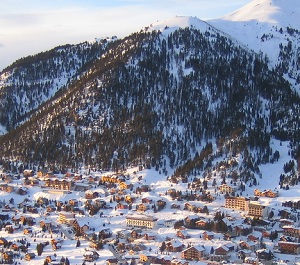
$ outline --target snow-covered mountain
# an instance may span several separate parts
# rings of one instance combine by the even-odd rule
[[[208,21],[213,26],[229,34],[248,47],[258,53],[262,53],[268,56],[271,66],[276,68],[280,72],[286,75],[286,78],[291,81],[292,85],[299,91],[300,75],[300,64],[299,60],[300,52],[300,22],[299,18],[300,8],[300,2],[296,0],[254,0],[240,9],[228,15],[221,18]]]
[[[123,168],[138,161],[167,173],[168,166],[178,174],[191,174],[208,167],[213,145],[222,146],[222,153],[240,154],[248,168],[257,173],[258,165],[272,161],[274,154],[270,142],[272,138],[291,141],[291,154],[296,160],[300,152],[298,144],[300,99],[297,91],[299,80],[298,40],[299,32],[289,14],[281,1],[261,1],[255,1],[227,17],[206,22],[194,17],[177,17],[151,25],[123,39],[99,42],[71,47],[76,52],[67,52],[58,48],[35,57],[25,58],[5,69],[1,74],[2,117],[0,122],[9,129],[15,128],[0,139],[4,157],[24,160],[28,163],[38,163],[71,167],[88,165],[111,169]],[[58,86],[57,80],[66,80]],[[48,89],[42,87],[49,83]],[[39,84],[37,90],[33,84]]]

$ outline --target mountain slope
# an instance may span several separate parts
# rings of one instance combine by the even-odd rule
[[[101,57],[94,62],[79,79],[74,81],[52,100],[43,105],[30,120],[0,139],[3,156],[21,160],[28,165],[37,164],[51,168],[58,166],[76,168],[86,165],[99,168],[119,170],[133,163],[140,163],[160,169],[167,174],[168,165],[179,170],[180,174],[191,173],[190,170],[201,170],[208,165],[213,144],[224,145],[223,153],[241,154],[249,159],[250,150],[256,150],[256,156],[251,158],[253,164],[267,163],[273,155],[270,145],[270,138],[275,136],[281,139],[291,139],[297,131],[299,112],[299,98],[284,79],[274,71],[269,70],[264,57],[249,51],[235,41],[205,23],[198,21],[201,31],[196,27],[194,19],[193,25],[187,28],[171,29],[167,24],[162,31],[148,30],[133,34],[123,39],[111,43]],[[250,168],[257,171],[257,166]],[[190,162],[187,166],[179,167]]]
[[[77,45],[67,45],[58,47],[46,52],[20,59],[10,66],[3,70],[0,74],[0,124],[9,130],[16,127],[30,117],[35,110],[39,108],[42,103],[53,97],[56,92],[60,90],[70,82],[80,76],[85,71],[84,66],[99,57],[104,51],[108,41],[106,40],[82,43]]]
[[[300,11],[300,2],[296,0],[291,0],[287,1],[281,0],[255,0],[233,13],[218,19],[207,21],[213,26],[227,33],[251,49],[258,53],[262,52],[267,55],[270,61],[270,66],[275,68],[281,74],[285,75],[286,79],[290,81],[292,85],[299,94],[300,88],[300,60],[299,62],[300,51],[299,47],[300,43],[300,20],[297,18]]]

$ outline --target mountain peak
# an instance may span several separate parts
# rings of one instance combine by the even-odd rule
[[[300,2],[297,0],[254,0],[243,7],[232,13],[221,18],[224,20],[244,22],[249,21],[256,21],[262,23],[267,23],[273,25],[278,25],[286,27],[299,28],[300,26],[300,22],[298,18],[298,15],[300,11]]]
[[[177,16],[171,18],[164,21],[158,21],[154,23],[153,23],[148,27],[146,27],[146,30],[150,31],[154,30],[163,32],[168,34],[169,33],[174,31],[180,28],[194,27],[200,30],[206,30],[210,26],[205,22],[196,17],[188,16]]]

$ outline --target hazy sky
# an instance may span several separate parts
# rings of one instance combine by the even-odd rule
[[[234,11],[240,8],[252,0],[80,0],[0,0],[0,71],[4,68],[12,63],[19,58],[38,53],[52,48],[56,46],[69,43],[73,44],[98,38],[114,36],[123,37],[157,21],[162,21],[175,16],[195,16],[204,20],[212,18],[217,18]]]

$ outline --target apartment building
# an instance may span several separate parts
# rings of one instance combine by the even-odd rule
[[[154,228],[156,224],[157,218],[156,218],[152,216],[142,215],[142,214],[140,215],[128,215],[126,218],[126,225],[132,227],[137,227],[153,229]]]

